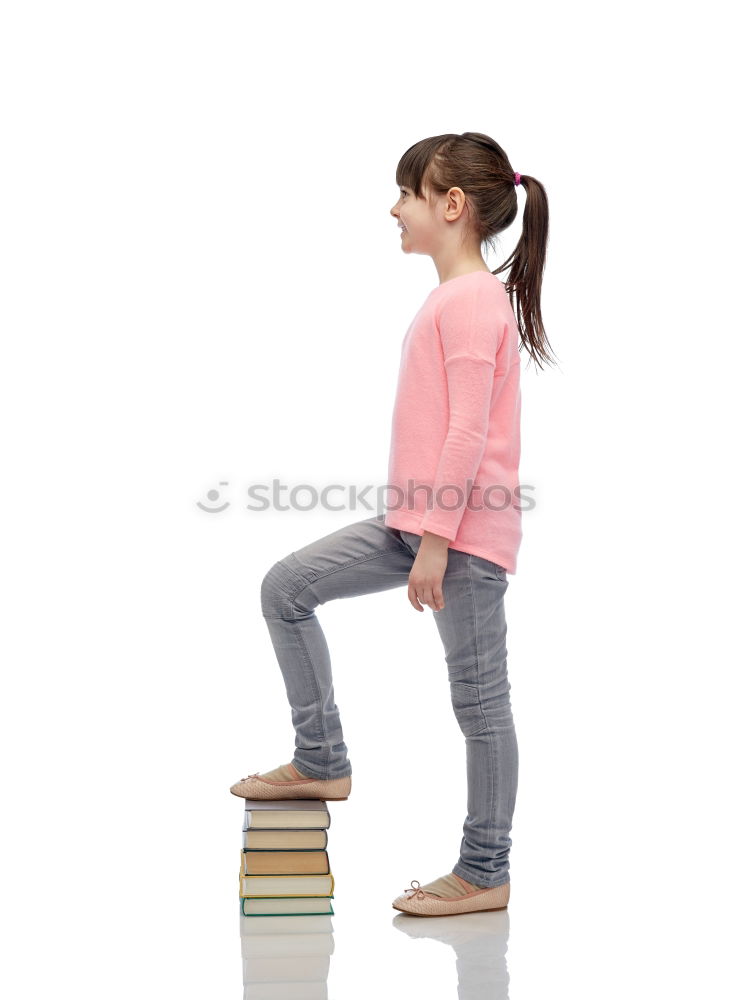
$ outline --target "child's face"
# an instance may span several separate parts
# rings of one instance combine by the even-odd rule
[[[437,207],[430,204],[428,188],[424,192],[425,197],[418,198],[411,188],[404,186],[399,188],[399,197],[395,205],[390,209],[390,213],[405,228],[400,230],[400,238],[403,251],[434,255],[440,246],[441,230],[437,214]]]

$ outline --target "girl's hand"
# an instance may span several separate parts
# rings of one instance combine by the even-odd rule
[[[421,613],[424,609],[422,605],[426,604],[434,611],[442,610],[445,605],[442,590],[442,583],[447,565],[449,539],[429,532],[424,532],[408,581],[408,597],[413,607]]]

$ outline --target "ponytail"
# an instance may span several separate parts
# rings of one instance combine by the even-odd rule
[[[540,298],[549,229],[548,202],[544,186],[531,175],[518,175],[526,193],[521,235],[513,252],[500,268],[493,272],[496,276],[510,267],[505,284],[517,321],[522,343],[541,369],[542,361],[553,363],[549,353],[551,349],[544,327],[541,312]]]

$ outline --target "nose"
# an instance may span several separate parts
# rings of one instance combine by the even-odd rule
[[[397,218],[399,217],[397,212],[396,211],[396,205],[399,203],[395,203],[395,205],[390,209],[390,213],[393,217]]]

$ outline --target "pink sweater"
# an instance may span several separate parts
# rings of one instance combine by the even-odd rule
[[[413,320],[403,340],[392,426],[388,487],[384,500],[386,526],[421,534],[426,530],[450,539],[449,547],[491,560],[515,575],[522,530],[518,472],[520,453],[520,380],[519,333],[504,282],[488,271],[476,271],[445,281],[432,290]]]

